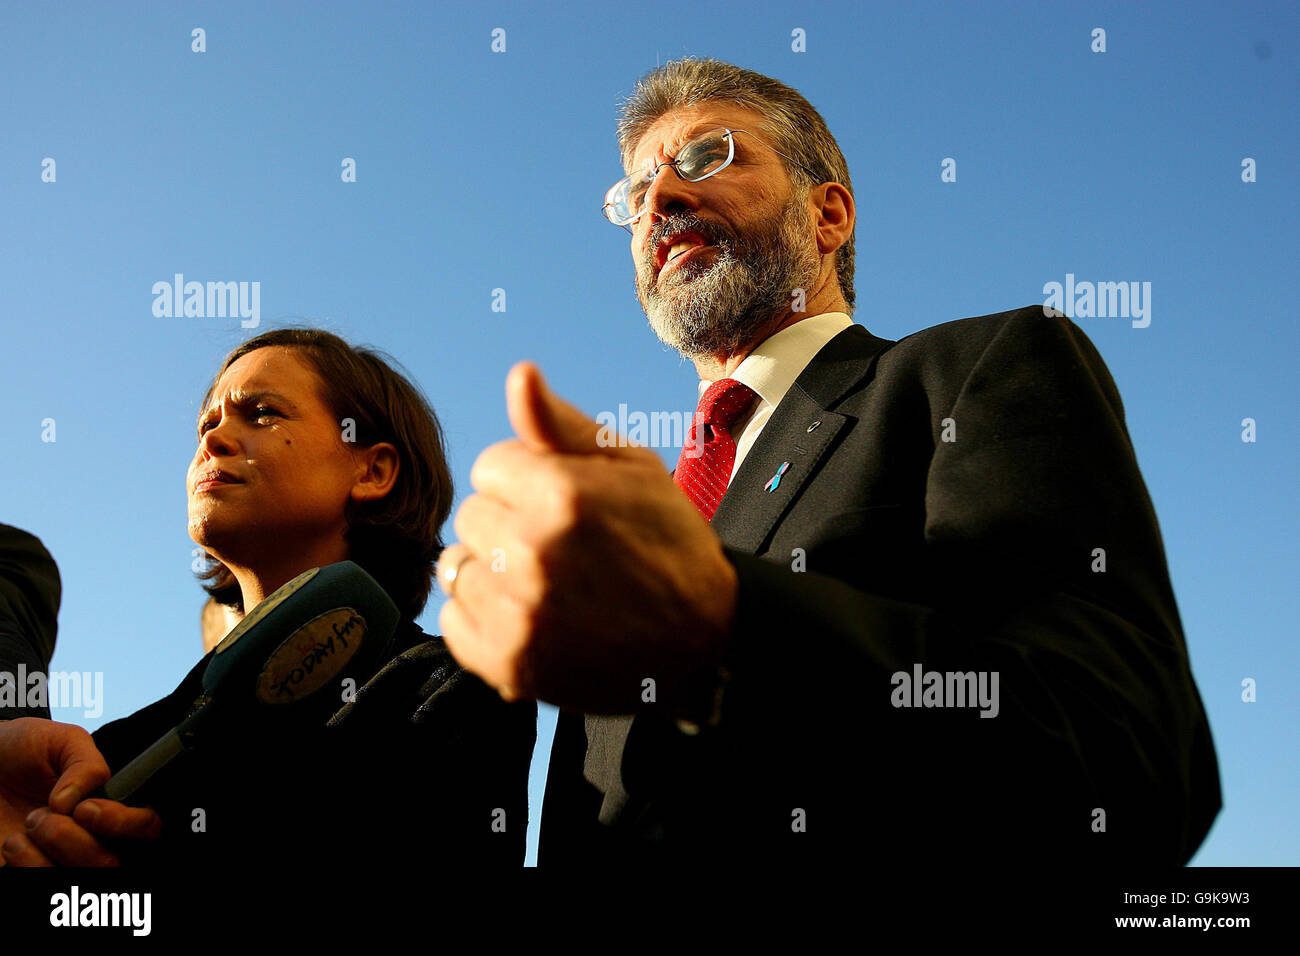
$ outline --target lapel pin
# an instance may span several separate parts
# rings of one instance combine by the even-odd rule
[[[772,492],[776,490],[779,486],[781,478],[789,467],[790,462],[785,460],[781,465],[775,475],[769,480],[765,486],[765,491]]]

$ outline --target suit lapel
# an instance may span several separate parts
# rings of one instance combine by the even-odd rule
[[[784,396],[742,464],[711,522],[724,544],[755,554],[805,485],[841,431],[853,419],[830,410],[846,393],[874,373],[876,356],[894,342],[873,336],[863,326],[853,325],[841,332],[821,349]],[[616,814],[628,799],[622,784],[622,756],[632,724],[644,727],[645,718],[586,716],[587,743],[583,775],[604,792],[603,815]],[[790,465],[773,491],[764,490],[769,480],[785,461]]]
[[[853,419],[830,410],[844,395],[875,372],[874,357],[893,342],[873,336],[863,326],[851,325],[826,344],[805,368],[778,405],[729,486],[711,523],[725,545],[755,554],[804,487],[841,431]]]

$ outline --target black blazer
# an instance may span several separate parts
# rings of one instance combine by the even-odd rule
[[[727,662],[731,674],[717,726],[691,737],[649,703],[638,714],[607,718],[561,713],[551,760],[539,851],[539,865],[779,863],[931,862],[937,865],[1185,863],[1201,843],[1221,805],[1217,764],[1206,717],[1192,677],[1157,521],[1127,433],[1120,396],[1097,350],[1075,323],[1033,307],[941,324],[893,342],[851,326],[822,348],[784,397],[737,473],[712,522],[739,576],[739,611]],[[895,707],[895,673],[922,671],[999,674],[998,716],[981,719],[978,708]],[[790,465],[774,492],[763,487],[785,461]]]
[[[142,803],[153,806],[164,819],[162,840],[117,845],[123,864],[220,873],[299,870],[367,872],[375,879],[396,880],[413,866],[433,863],[451,868],[520,867],[524,863],[527,822],[527,781],[535,739],[536,705],[530,702],[505,703],[492,689],[457,664],[440,637],[427,636],[409,619],[398,626],[390,661],[321,727],[256,727],[236,740],[218,741],[178,758]],[[115,772],[184,718],[199,695],[210,651],[170,695],[93,733],[95,743]]]

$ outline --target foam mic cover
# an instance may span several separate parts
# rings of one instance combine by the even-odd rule
[[[401,614],[389,596],[365,570],[349,560],[309,570],[292,579],[256,605],[216,647],[202,676],[202,693],[184,720],[114,775],[97,795],[121,802],[138,802],[158,775],[179,755],[201,749],[206,741],[227,745],[276,727],[320,725],[344,704],[344,679],[351,678],[357,687],[372,675],[385,659]]]

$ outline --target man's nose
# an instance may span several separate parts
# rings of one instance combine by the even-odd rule
[[[651,228],[674,213],[686,211],[697,211],[699,204],[698,184],[685,181],[677,173],[676,168],[665,165],[660,168],[645,194],[643,218]]]

